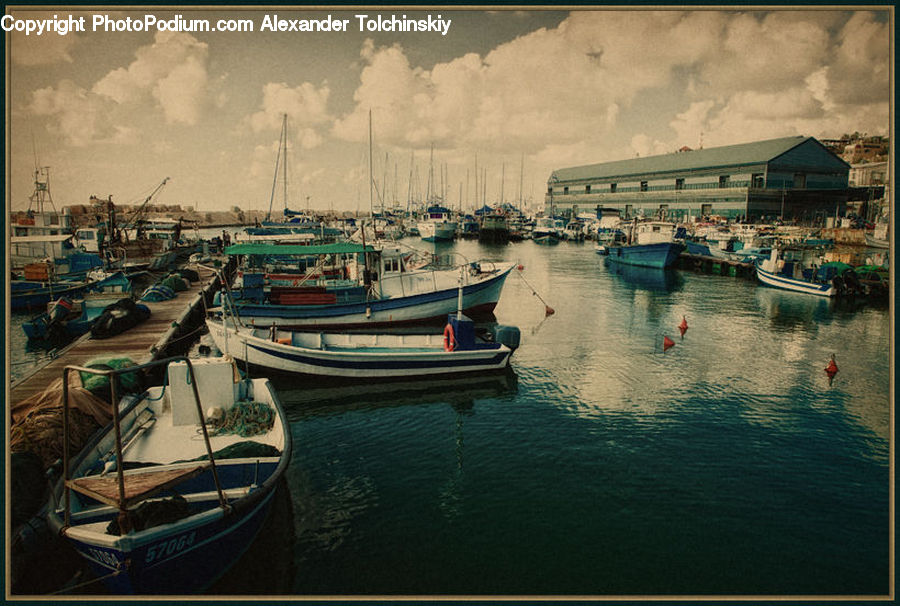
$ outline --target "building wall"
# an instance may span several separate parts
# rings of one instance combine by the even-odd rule
[[[605,178],[572,180],[565,183],[549,183],[545,204],[577,212],[591,211],[598,206],[617,208],[624,215],[658,216],[665,213],[669,219],[713,214],[733,219],[737,218],[790,216],[788,212],[805,203],[813,213],[820,206],[815,197],[794,195],[799,192],[816,192],[825,208],[846,202],[848,166],[815,140],[808,140],[767,163],[722,167],[711,166],[684,171]]]

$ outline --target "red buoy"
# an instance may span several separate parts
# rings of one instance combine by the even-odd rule
[[[545,305],[545,317],[551,315],[555,314],[555,310],[551,307],[547,305]]]
[[[517,266],[517,270],[521,272],[522,271],[524,270],[524,265],[520,264],[518,265]]]
[[[687,324],[685,316],[683,316],[683,318],[681,322],[678,326],[681,336],[683,337],[688,328],[688,324]]]
[[[834,354],[832,354],[831,359],[829,363],[825,369],[824,369],[829,378],[829,379],[833,379],[838,372],[838,368],[835,361]]]
[[[663,350],[664,352],[675,345],[675,342],[667,336],[664,336],[663,345]]]

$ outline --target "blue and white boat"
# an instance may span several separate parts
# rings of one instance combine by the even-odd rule
[[[628,233],[626,242],[619,244],[611,244],[607,246],[609,260],[614,262],[645,267],[664,268],[673,266],[684,247],[682,243],[675,241],[676,226],[672,223],[661,221],[650,221],[640,222],[634,221]]]
[[[221,320],[207,319],[207,326],[214,342],[221,351],[233,354],[235,358],[269,371],[354,379],[372,379],[455,374],[498,370],[507,367],[514,347],[518,345],[518,331],[512,327],[499,327],[498,334],[512,336],[508,343],[476,340],[473,321],[452,313],[442,334],[356,333],[297,332],[278,329],[241,326],[230,316]]]
[[[233,360],[225,358],[192,360],[175,358],[115,371],[67,367],[65,372],[117,375],[165,363],[168,383],[125,398],[113,408],[113,423],[74,458],[68,457],[69,441],[64,431],[63,475],[52,489],[48,517],[52,529],[69,541],[113,594],[187,594],[204,590],[224,574],[252,544],[270,510],[275,490],[290,462],[292,445],[289,425],[274,390],[267,379],[241,380]],[[64,375],[63,392],[65,411],[69,409],[68,377]]]
[[[839,263],[825,263],[818,267],[807,267],[803,260],[789,251],[781,251],[774,247],[768,259],[756,262],[756,272],[758,280],[764,285],[790,291],[826,297],[863,293],[859,279],[850,266]]]
[[[461,279],[463,295],[462,312],[477,319],[491,314],[496,306],[506,279],[515,264],[468,263],[463,273],[457,268],[444,269],[427,267],[415,268],[408,266],[399,246],[379,248],[348,243],[317,246],[236,245],[225,250],[228,255],[254,255],[256,266],[265,265],[262,259],[278,255],[320,255],[326,260],[331,256],[350,254],[356,258],[346,263],[347,279],[335,280],[325,277],[310,277],[318,271],[313,266],[308,272],[297,276],[297,285],[292,287],[256,286],[248,287],[248,272],[244,273],[243,287],[234,294],[238,314],[244,323],[267,327],[274,325],[285,329],[372,327],[433,322],[442,322],[448,314],[457,311],[457,294]],[[216,305],[222,304],[222,297],[217,295]]]
[[[455,237],[457,229],[457,223],[452,217],[452,211],[448,208],[436,204],[428,207],[425,214],[424,218],[418,222],[418,229],[422,240],[431,242],[452,241]]]
[[[105,308],[123,298],[131,298],[131,281],[121,272],[117,272],[101,279],[83,295],[83,299],[72,300],[65,297],[61,297],[48,306],[48,311],[37,316],[21,325],[28,339],[45,339],[53,337],[72,337],[84,334],[90,330],[92,324],[103,312]]]
[[[562,237],[565,229],[565,224],[564,220],[551,217],[541,217],[536,220],[532,233],[532,238],[535,243],[540,244],[558,244]]]

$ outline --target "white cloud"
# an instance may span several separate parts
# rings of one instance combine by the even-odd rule
[[[95,84],[92,90],[95,94],[104,96],[120,104],[137,103],[149,92],[163,111],[166,121],[172,123],[196,124],[200,115],[210,101],[207,97],[208,85],[207,65],[208,61],[208,45],[188,34],[162,31],[156,33],[153,44],[137,48],[135,60],[126,67],[113,70]]]
[[[331,120],[327,107],[330,90],[326,82],[319,87],[307,81],[295,87],[283,83],[268,83],[263,88],[262,109],[249,117],[249,123],[254,132],[280,129],[283,115],[287,114],[291,125],[302,128],[323,124]]]
[[[30,107],[31,112],[39,116],[49,116],[57,119],[47,128],[52,132],[59,134],[71,145],[80,147],[100,141],[115,142],[128,138],[131,132],[127,129],[118,129],[109,123],[107,119],[109,108],[103,100],[80,87],[71,80],[63,80],[55,87],[47,87],[33,91]]]

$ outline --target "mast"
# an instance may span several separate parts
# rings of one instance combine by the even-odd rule
[[[504,196],[505,174],[505,161],[501,165],[501,179],[500,198],[500,202],[502,206],[504,200]]]
[[[369,178],[370,200],[370,216],[374,216],[373,184],[373,171],[372,148],[372,123],[371,108],[369,111]]]
[[[284,209],[288,210],[288,187],[287,164],[288,166],[287,157],[287,116],[286,112],[283,116],[283,126],[282,130],[284,162],[283,163],[283,197]]]
[[[277,180],[280,164],[282,160],[283,146],[286,141],[287,114],[283,114],[283,120],[282,131],[279,140],[279,146],[276,158],[276,163],[273,178],[273,182],[270,197],[269,206],[265,220],[269,221],[271,217],[271,212],[277,185]],[[286,188],[286,160],[284,169],[285,179],[285,208],[287,207]]]
[[[520,171],[520,175],[518,197],[518,206],[520,207],[522,206],[523,190],[523,184],[524,162],[524,152],[521,156]]]

